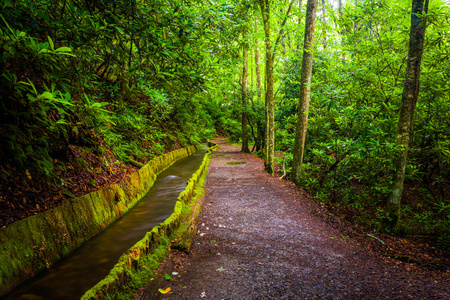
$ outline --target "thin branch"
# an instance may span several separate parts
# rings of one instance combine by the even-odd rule
[[[274,46],[273,53],[273,59],[274,59],[276,51],[277,46],[281,39],[283,31],[284,26],[286,23],[290,13],[290,11],[292,7],[295,0],[291,0],[289,7],[287,11],[284,19],[281,25],[279,33],[276,41]]]
[[[376,240],[385,246],[386,250],[389,250],[390,249],[389,245],[388,245],[383,241],[377,237],[371,234],[365,234],[368,236]]]

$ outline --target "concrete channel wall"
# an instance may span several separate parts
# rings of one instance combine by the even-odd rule
[[[179,194],[173,213],[162,223],[155,227],[149,232],[138,242],[120,257],[119,261],[111,271],[108,276],[83,295],[82,300],[127,299],[133,299],[136,291],[139,287],[148,286],[150,280],[155,279],[163,274],[156,274],[154,270],[158,269],[172,247],[184,251],[188,250],[194,233],[195,233],[197,220],[202,208],[203,202],[204,185],[205,183],[212,151],[216,150],[219,147],[213,143],[208,143],[209,149],[206,154],[199,169],[193,175],[189,181],[185,190]]]
[[[5,294],[62,258],[67,255],[86,241],[100,232],[134,206],[149,190],[153,185],[157,175],[166,169],[176,161],[191,154],[196,151],[195,145],[185,148],[179,149],[158,157],[146,164],[138,171],[119,183],[104,187],[96,191],[68,201],[58,207],[18,221],[0,229],[0,296]]]

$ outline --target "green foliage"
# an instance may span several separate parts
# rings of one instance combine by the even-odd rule
[[[437,209],[437,214],[438,218],[434,220],[439,222],[438,226],[439,230],[441,233],[439,237],[438,238],[437,243],[439,247],[445,250],[450,251],[450,204],[448,203],[441,202],[435,204],[435,208]]]
[[[53,176],[53,158],[63,153],[70,143],[93,147],[101,154],[103,146],[110,148],[119,159],[126,162],[132,159],[145,160],[169,150],[175,145],[193,144],[211,137],[215,132],[212,119],[209,115],[204,100],[196,95],[205,90],[207,82],[205,75],[208,70],[217,66],[219,61],[211,59],[211,54],[217,47],[209,42],[217,37],[213,29],[226,21],[227,7],[211,9],[211,5],[180,3],[165,1],[159,3],[125,0],[112,2],[98,1],[53,1],[34,3],[27,1],[7,1],[0,3],[0,54],[2,58],[0,84],[2,91],[0,102],[0,152],[4,152],[15,167],[21,170],[26,163],[32,163],[32,170],[49,177]]]
[[[383,207],[391,189],[394,159],[398,150],[396,144],[396,130],[408,49],[410,18],[410,4],[405,1],[393,4],[382,1],[359,1],[354,4],[349,2],[344,9],[342,17],[333,14],[337,27],[327,26],[329,37],[326,50],[319,43],[315,51],[313,70],[312,91],[305,156],[302,172],[302,184],[321,201],[357,209],[361,223],[375,229],[381,214],[374,216],[363,212],[373,212],[378,207]],[[430,25],[426,30],[427,41],[422,65],[421,89],[415,113],[414,132],[410,145],[405,181],[409,197],[405,197],[411,211],[403,210],[403,231],[409,234],[430,234],[441,235],[440,241],[444,240],[448,221],[433,204],[439,201],[447,205],[450,201],[445,192],[449,185],[450,171],[448,133],[450,116],[448,72],[445,71],[449,64],[448,47],[448,22],[449,8],[441,3],[434,3],[430,9]],[[295,53],[285,62],[289,68],[282,74],[277,115],[276,146],[280,151],[292,152],[295,132],[301,57]],[[425,193],[413,193],[420,187],[424,189]]]
[[[108,147],[120,161],[140,163],[175,147],[204,141],[217,134],[226,136],[233,142],[239,142],[242,133],[241,116],[244,111],[248,114],[250,141],[261,146],[265,129],[265,109],[262,97],[257,95],[254,60],[249,59],[248,105],[245,109],[241,104],[242,44],[248,44],[251,53],[259,42],[261,72],[264,77],[264,32],[260,21],[257,33],[253,20],[256,15],[250,2],[228,3],[221,1],[164,1],[154,2],[129,0],[111,1],[46,1],[37,2],[5,0],[0,5],[0,89],[0,151],[20,173],[27,166],[33,166],[32,171],[53,180],[54,159],[72,145],[89,146],[100,154]],[[390,192],[396,152],[396,130],[407,57],[410,21],[410,4],[407,0],[391,3],[384,1],[351,1],[345,5],[341,16],[329,6],[318,24],[318,37],[313,66],[312,91],[302,184],[321,201],[347,207],[357,212],[356,219],[374,229],[381,214],[378,208],[383,206]],[[428,17],[419,99],[415,110],[414,131],[410,142],[406,178],[407,193],[413,194],[403,212],[404,232],[429,232],[440,236],[439,241],[445,247],[448,235],[448,215],[440,209],[449,205],[448,191],[450,174],[450,77],[449,7],[441,1],[432,1]],[[287,176],[290,172],[296,126],[302,54],[297,50],[305,27],[297,23],[305,8],[294,5],[283,31],[278,31],[286,12],[278,2],[273,11],[272,31],[280,33],[275,55],[276,148],[286,153],[278,160]]]

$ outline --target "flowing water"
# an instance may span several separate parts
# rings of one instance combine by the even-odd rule
[[[9,300],[16,299],[59,299],[80,299],[83,294],[105,277],[117,262],[120,256],[137,242],[144,237],[147,232],[170,216],[173,211],[178,196],[185,188],[187,182],[195,171],[200,167],[206,148],[201,146],[200,150],[188,157],[179,160],[159,175],[150,191],[133,209],[102,232],[88,241],[79,248],[66,257],[13,291],[4,298]]]

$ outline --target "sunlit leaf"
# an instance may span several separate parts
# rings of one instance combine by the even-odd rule
[[[60,47],[56,49],[55,52],[70,52],[73,50],[69,47]]]
[[[160,288],[157,290],[162,294],[166,294],[170,292],[171,291],[171,287],[166,288],[165,290]]]
[[[54,44],[50,36],[48,36],[48,38],[50,49],[54,50]]]

